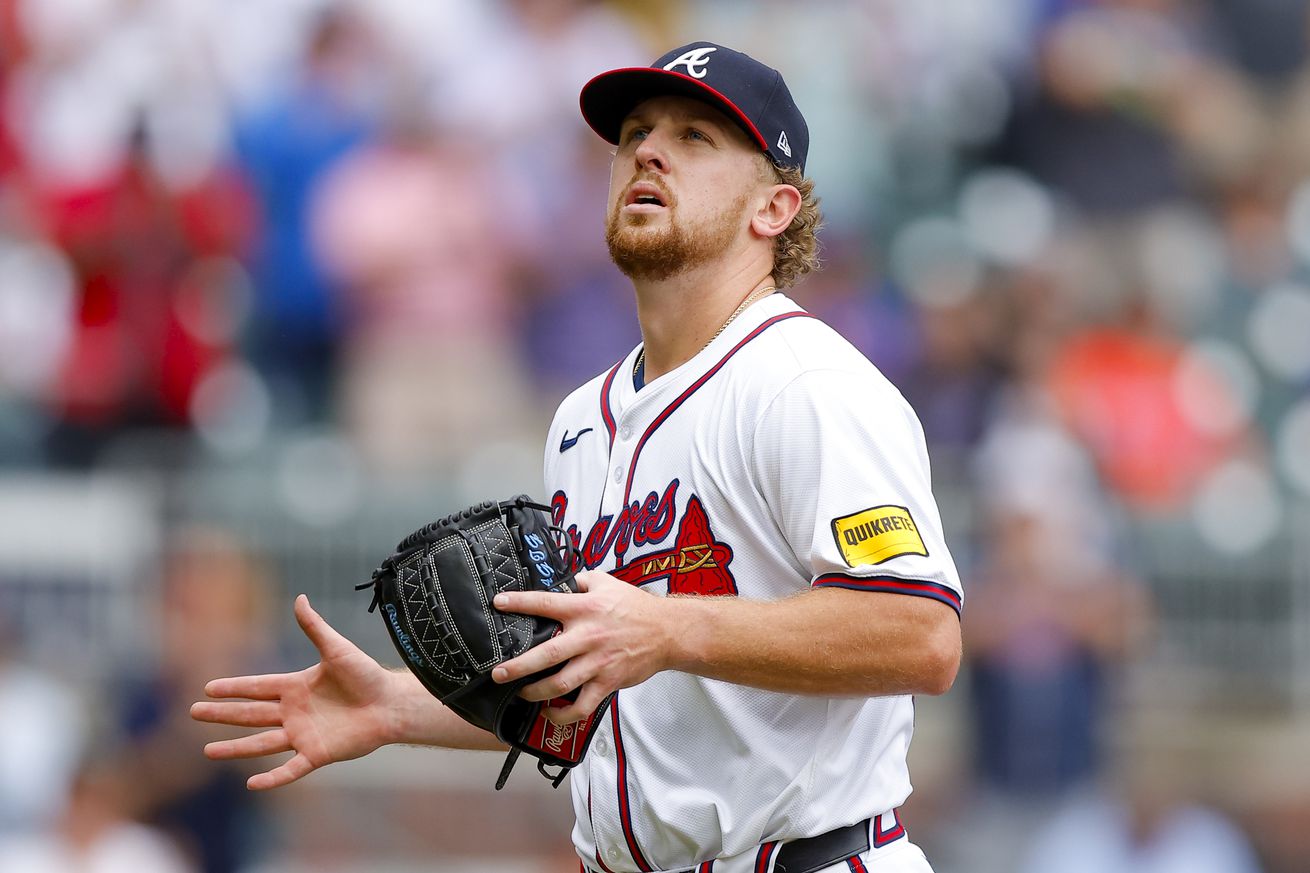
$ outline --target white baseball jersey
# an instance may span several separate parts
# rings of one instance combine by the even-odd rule
[[[579,543],[586,568],[605,570],[655,595],[689,593],[775,600],[818,585],[934,598],[960,610],[961,588],[930,490],[929,464],[918,419],[901,395],[857,349],[779,292],[748,308],[694,358],[636,391],[632,376],[638,350],[570,395],[556,413],[545,451],[545,479],[555,516]],[[779,843],[824,833],[887,812],[873,827],[875,843],[902,835],[893,812],[911,792],[905,760],[914,722],[912,697],[838,698],[777,693],[667,670],[617,694],[571,780],[577,822],[572,836],[580,856],[592,869],[615,871],[767,871]]]

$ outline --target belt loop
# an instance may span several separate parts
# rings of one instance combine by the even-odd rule
[[[871,846],[876,849],[881,848],[897,840],[906,835],[906,830],[899,816],[899,807],[887,813],[883,813],[873,818],[874,825],[872,833]],[[887,815],[892,817],[893,825],[889,828],[885,827]]]

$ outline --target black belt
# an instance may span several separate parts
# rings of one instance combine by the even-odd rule
[[[869,838],[870,819],[813,837],[786,842],[778,849],[774,868],[776,873],[811,873],[867,851],[870,847]]]
[[[786,842],[778,849],[774,866],[775,873],[812,873],[869,850],[870,846],[869,838],[870,818],[852,825],[833,830],[817,836]],[[584,868],[592,873],[591,868]]]

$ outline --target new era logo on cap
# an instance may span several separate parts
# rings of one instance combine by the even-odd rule
[[[713,105],[733,119],[779,167],[794,167],[804,171],[809,141],[808,128],[780,73],[745,54],[717,44],[700,42],[676,48],[647,67],[625,68],[602,73],[586,84],[580,95],[582,114],[592,128],[606,141],[617,144],[623,119],[640,103],[652,97],[670,95],[691,97]]]

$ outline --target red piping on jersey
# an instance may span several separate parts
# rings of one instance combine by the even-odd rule
[[[754,873],[768,873],[770,867],[770,863],[778,846],[778,841],[771,841],[761,845],[757,855]]]
[[[826,574],[816,578],[812,583],[813,587],[838,587],[852,589],[907,594],[931,598],[951,606],[959,615],[962,611],[962,600],[959,594],[947,586],[931,582],[901,579],[893,577],[862,577],[843,574]]]
[[[611,450],[613,446],[616,427],[614,418],[610,408],[609,398],[612,385],[617,373],[624,362],[621,360],[611,369],[604,380],[600,396],[601,415],[607,431]]]
[[[854,873],[867,873],[867,869],[858,855],[854,855],[847,859],[848,869]]]
[[[641,451],[647,441],[657,428],[673,414],[676,409],[718,372],[737,351],[770,327],[782,321],[798,317],[815,318],[810,314],[800,310],[771,317],[752,331],[725,354],[721,360],[711,368],[674,400],[656,417],[643,434],[634,451],[628,472],[625,488],[623,504],[628,504],[638,462]]]
[[[714,864],[714,860],[710,860],[701,863],[697,869],[697,873],[712,873]]]
[[[904,826],[899,817],[899,810],[893,810],[892,814],[896,822],[896,826],[889,831],[881,831],[883,816],[879,816],[875,819],[873,844],[874,848],[880,848],[906,835]]]
[[[610,707],[617,766],[617,782],[620,817],[623,831],[630,853],[638,867],[644,873],[649,873],[654,870],[646,860],[638,845],[632,825],[630,805],[627,786],[626,769],[627,763],[621,733],[618,709],[619,694],[616,692]]]

